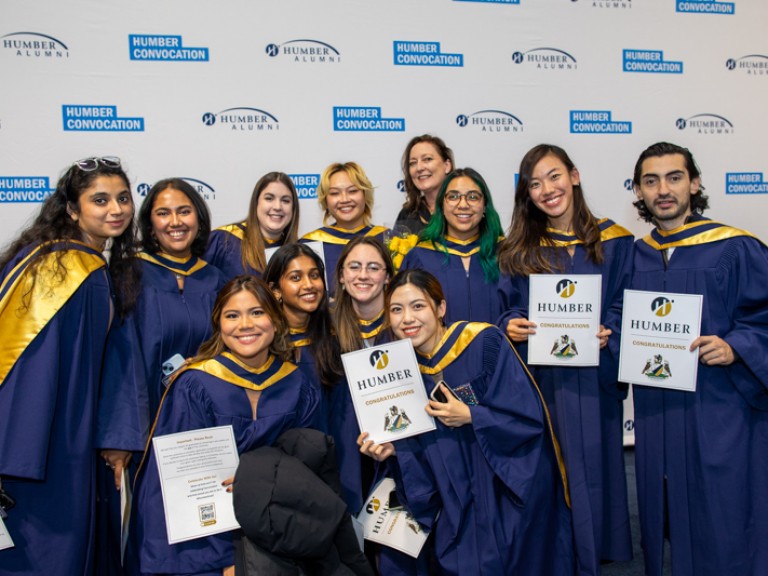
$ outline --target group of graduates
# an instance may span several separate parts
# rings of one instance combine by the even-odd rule
[[[635,165],[634,182],[638,213],[655,228],[643,239],[589,210],[578,170],[564,149],[544,143],[529,150],[521,161],[511,224],[505,234],[484,177],[472,168],[456,168],[453,152],[436,136],[422,135],[409,141],[401,162],[408,197],[393,230],[371,224],[374,186],[354,161],[327,166],[316,191],[326,225],[299,238],[299,201],[290,177],[271,171],[256,183],[245,220],[213,230],[206,201],[184,179],[172,178],[155,183],[135,215],[129,181],[117,157],[91,157],[70,165],[35,219],[0,256],[0,511],[15,546],[0,551],[0,575],[185,574],[228,576],[244,574],[422,574],[599,575],[601,563],[631,560],[632,552],[622,440],[622,403],[629,387],[618,381],[619,339],[624,289],[703,294],[702,335],[690,345],[700,362],[695,393],[642,386],[634,390],[638,498],[646,574],[662,575],[665,538],[670,542],[673,575],[756,575],[768,573],[768,492],[764,488],[768,458],[768,249],[753,235],[703,217],[708,204],[695,161],[687,149],[663,141],[646,148]],[[263,455],[268,446],[306,454],[294,431],[314,428],[330,443],[320,458],[330,491],[317,502],[302,493],[286,514],[296,549],[263,544],[286,540],[273,524],[240,530],[169,545],[153,437],[178,432],[231,424],[239,455]],[[340,354],[399,339],[411,339],[429,400],[424,410],[437,421],[435,431],[377,445],[358,426]],[[598,367],[526,366],[528,339],[538,327],[528,319],[530,274],[596,274],[602,276]],[[397,499],[430,536],[417,559],[383,546],[350,550],[343,537],[376,482],[386,476],[395,479]],[[121,558],[119,488],[127,481],[135,491],[125,557]],[[221,485],[252,510],[252,480],[244,469]],[[337,497],[337,509],[301,533],[301,519]],[[259,508],[281,490],[259,488]],[[253,544],[253,530],[267,533]]]

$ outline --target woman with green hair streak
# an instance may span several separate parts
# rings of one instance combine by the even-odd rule
[[[417,268],[427,270],[437,277],[446,292],[448,307],[445,318],[446,323],[462,320],[495,323],[501,312],[497,290],[499,271],[497,259],[497,244],[502,239],[502,230],[498,214],[494,208],[490,191],[483,177],[472,168],[461,168],[448,174],[437,197],[435,210],[428,224],[419,237],[420,243],[405,256],[401,269]]]

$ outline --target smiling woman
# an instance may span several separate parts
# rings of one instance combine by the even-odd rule
[[[210,231],[210,216],[205,201],[189,183],[178,178],[160,180],[150,190],[141,207],[138,218],[143,250],[137,258],[141,268],[141,288],[135,309],[110,331],[107,341],[102,381],[96,446],[102,450],[101,455],[115,472],[100,466],[99,498],[101,545],[97,573],[116,573],[119,568],[120,526],[119,494],[114,488],[120,484],[124,467],[129,469],[129,477],[134,477],[139,457],[146,444],[149,427],[157,412],[164,389],[164,365],[176,366],[197,352],[199,346],[210,334],[210,316],[217,292],[226,281],[220,271],[201,259]],[[111,569],[102,563],[112,561]]]
[[[529,336],[535,333],[536,325],[528,320],[529,274],[601,275],[601,326],[594,336],[600,343],[599,366],[537,366],[531,367],[550,411],[556,435],[561,438],[566,469],[571,481],[572,514],[574,526],[590,527],[576,530],[577,557],[581,573],[599,573],[601,560],[622,561],[632,557],[623,453],[622,402],[627,393],[627,386],[618,382],[619,335],[623,291],[629,284],[632,265],[633,238],[627,230],[605,218],[598,220],[587,207],[580,173],[566,151],[556,146],[541,144],[528,151],[521,162],[511,225],[499,253],[502,276],[499,285],[503,311],[498,323],[516,345],[522,356],[526,357]]]
[[[427,270],[436,276],[447,292],[448,300],[447,321],[465,320],[495,323],[500,312],[497,290],[499,273],[496,255],[497,244],[501,238],[502,228],[488,187],[482,176],[472,168],[456,169],[448,174],[437,197],[435,212],[429,223],[419,236],[420,243],[405,256],[401,269],[417,268]]]
[[[128,179],[117,157],[94,157],[80,160],[68,168],[30,226],[0,255],[0,474],[3,488],[17,502],[4,521],[17,546],[0,552],[2,573],[66,575],[93,573],[95,521],[95,439],[97,404],[105,339],[115,316],[124,317],[135,304],[139,263],[133,257],[136,246],[133,203]],[[110,249],[110,267],[101,251]]]
[[[248,274],[232,279],[219,293],[212,314],[212,336],[200,346],[199,354],[188,361],[172,380],[164,397],[153,428],[154,436],[218,426],[232,425],[239,455],[256,447],[269,446],[288,428],[315,427],[319,395],[300,370],[287,360],[290,354],[287,326],[277,301],[268,286],[261,280]],[[141,573],[196,574],[218,574],[234,564],[235,556],[232,532],[172,545],[168,544],[161,489],[154,452],[150,443],[137,477],[136,494],[138,542],[142,542],[140,563]]]
[[[221,270],[228,279],[240,274],[249,273],[261,276],[267,264],[266,249],[279,247],[297,240],[299,221],[299,207],[298,196],[293,182],[289,176],[281,172],[270,172],[261,177],[255,186],[251,198],[247,218],[243,221],[218,228],[211,233],[210,242],[203,258]]]
[[[322,241],[326,269],[333,271],[343,248],[351,239],[357,236],[376,237],[383,241],[383,235],[387,228],[380,226],[371,226],[370,221],[373,208],[373,196],[374,188],[361,166],[354,162],[332,164],[323,171],[317,190],[317,197],[324,214],[324,223],[333,218],[335,224],[317,229],[303,236],[302,241]],[[330,296],[335,297],[336,283],[332,280],[329,290]]]
[[[433,556],[439,574],[479,574],[560,576],[574,573],[571,529],[566,502],[567,488],[558,468],[557,446],[536,386],[500,329],[484,323],[457,322],[445,327],[446,300],[439,282],[432,274],[422,270],[401,270],[393,279],[386,292],[386,312],[394,337],[412,341],[427,394],[442,389],[445,401],[429,400],[424,410],[436,419],[436,430],[390,443],[375,445],[363,431],[358,440],[361,452],[381,462],[396,455],[398,465],[389,467],[398,487],[399,499],[419,524],[433,532],[421,557]]]

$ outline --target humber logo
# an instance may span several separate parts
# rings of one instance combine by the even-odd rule
[[[19,57],[36,58],[69,58],[69,50],[66,44],[55,37],[35,32],[13,32],[0,37],[2,40],[2,48],[13,52],[15,56]]]
[[[271,43],[266,46],[265,51],[269,57],[274,58],[280,55],[286,56],[294,62],[317,63],[339,63],[341,59],[341,54],[336,48],[329,44],[318,40],[308,39],[297,39],[284,42],[280,44]]]
[[[680,130],[690,129],[697,131],[698,134],[729,134],[733,133],[734,126],[732,122],[720,115],[703,113],[687,118],[680,118],[676,120],[676,127]]]
[[[209,49],[202,47],[184,47],[181,35],[150,35],[130,34],[128,38],[130,59],[138,61],[192,61],[205,62],[209,61]]]
[[[188,183],[207,201],[215,200],[215,196],[216,192],[212,186],[201,180],[188,177],[182,177],[180,178]],[[138,196],[145,197],[151,188],[151,184],[147,183],[139,183],[136,189]]]
[[[399,131],[401,132],[405,130],[405,118],[388,118],[382,117],[382,111],[380,107],[362,106],[333,106],[333,131]]]
[[[726,62],[726,68],[731,71],[736,70],[743,71],[748,75],[759,76],[768,75],[768,55],[762,54],[751,54],[736,58],[729,58]]]
[[[45,201],[50,195],[54,193],[55,189],[50,186],[49,178],[44,176],[0,176],[0,203],[32,203]]]
[[[735,14],[735,4],[732,2],[723,2],[716,0],[700,0],[696,1],[682,0],[676,0],[676,12],[683,13],[701,13],[720,14],[731,15]]]
[[[456,117],[456,122],[459,127],[474,127],[483,132],[500,132],[511,133],[522,132],[524,129],[523,122],[516,116],[506,111],[492,109],[482,110],[469,114],[461,114]]]
[[[517,64],[527,63],[533,65],[538,69],[559,70],[572,70],[577,68],[577,61],[575,57],[567,52],[556,48],[546,47],[532,49],[525,52],[516,51],[512,55],[512,61]]]
[[[369,361],[372,367],[374,367],[378,370],[382,370],[386,368],[389,362],[389,360],[387,352],[382,350],[378,350],[373,352],[372,352],[369,358]]]
[[[299,199],[317,199],[317,187],[319,184],[320,174],[289,174],[297,193]]]
[[[622,68],[623,72],[638,73],[664,73],[683,74],[683,62],[679,61],[665,61],[663,51],[659,50],[647,50],[623,49]]]
[[[63,127],[64,131],[100,131],[139,132],[144,131],[144,117],[119,117],[116,105],[88,105],[74,104],[72,105],[62,105]]]
[[[279,130],[279,122],[277,118],[269,112],[259,109],[251,107],[233,107],[217,112],[208,112],[204,114],[201,119],[204,125],[208,126],[212,126],[218,123],[222,126],[237,131],[270,131]]]
[[[728,172],[726,175],[726,194],[764,194],[768,193],[768,182],[765,181],[763,172]]]
[[[575,293],[576,283],[569,279],[563,279],[558,282],[556,286],[556,290],[558,294],[561,298],[569,298]]]
[[[400,66],[434,66],[463,67],[464,63],[463,58],[463,54],[453,53],[442,53],[440,43],[436,42],[408,41],[393,41],[394,58],[394,64]]]
[[[666,317],[672,311],[672,307],[673,301],[672,301],[665,297],[656,297],[651,303],[651,310],[653,314],[659,317]]]

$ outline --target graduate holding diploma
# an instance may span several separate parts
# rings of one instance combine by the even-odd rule
[[[258,447],[271,445],[280,434],[290,428],[313,427],[319,399],[316,390],[295,365],[285,360],[290,354],[287,326],[276,299],[264,282],[252,276],[239,276],[230,281],[219,293],[212,314],[212,335],[171,383],[161,405],[152,433],[158,435],[218,426],[232,425],[239,453]],[[169,546],[157,467],[153,451],[149,446],[139,471],[136,492],[141,571],[148,574],[169,574],[230,575],[235,558],[231,531]]]
[[[434,531],[434,549],[424,553],[433,553],[440,574],[474,575],[478,574],[564,576],[574,573],[570,523],[555,445],[544,406],[535,385],[502,332],[492,325],[460,321],[446,328],[442,322],[447,305],[436,277],[422,270],[406,270],[397,274],[386,291],[386,308],[391,329],[395,338],[410,338],[415,349],[427,392],[433,397],[424,410],[436,419],[437,430],[391,443],[374,444],[364,431],[358,440],[362,452],[380,461],[396,455],[392,463],[403,504],[422,526]]]
[[[537,328],[528,320],[529,274],[600,274],[602,278],[600,331],[596,334],[600,347],[599,367],[537,366],[532,369],[549,409],[556,435],[560,440],[569,480],[579,573],[592,576],[600,574],[600,560],[624,561],[632,557],[623,451],[622,404],[628,388],[617,381],[623,289],[629,285],[632,260],[633,238],[627,230],[607,219],[598,219],[589,211],[581,184],[580,173],[564,150],[556,146],[543,144],[530,149],[521,162],[511,225],[499,252],[501,274],[500,291],[504,312],[498,323],[526,358],[527,339]]]

